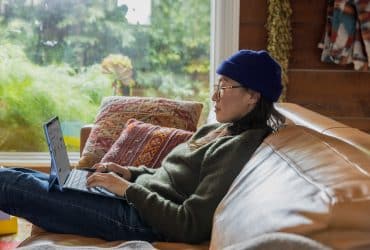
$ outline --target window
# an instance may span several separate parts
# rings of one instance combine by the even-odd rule
[[[77,151],[79,146],[78,136],[80,127],[84,124],[92,122],[103,97],[114,94],[124,95],[157,96],[172,98],[197,100],[203,102],[205,106],[201,122],[205,122],[209,107],[210,23],[211,4],[209,0],[143,0],[139,1],[121,0],[12,0],[2,0],[0,4],[0,138],[0,151],[34,152],[47,150],[41,125],[54,115],[58,115],[61,121],[66,143],[69,151]],[[121,68],[116,69],[111,65],[120,61]]]
[[[210,64],[210,90],[216,81],[216,68],[224,59],[228,57],[239,49],[239,28],[240,6],[240,1],[238,0],[227,1],[221,0],[211,0],[211,35]],[[213,110],[210,110],[207,122],[215,122],[215,114]]]

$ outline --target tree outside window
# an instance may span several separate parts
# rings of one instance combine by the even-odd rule
[[[132,13],[140,13],[128,1],[100,0],[32,0],[2,0],[0,6],[0,151],[47,151],[41,125],[53,115],[58,115],[61,121],[69,150],[78,150],[78,128],[84,124],[93,122],[102,98],[112,94],[112,82],[122,81],[129,90],[117,91],[113,94],[149,96],[158,96],[171,98],[196,100],[204,103],[205,109],[202,118],[204,122],[208,107],[209,92],[208,87],[210,28],[210,2],[206,0],[145,0],[150,2],[150,11],[146,10],[145,21],[132,21]],[[112,74],[104,73],[103,63],[111,54],[119,58],[127,58],[131,63],[131,72],[127,72],[127,79],[119,78],[112,79]]]

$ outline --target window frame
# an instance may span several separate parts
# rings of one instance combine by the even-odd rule
[[[240,17],[240,0],[211,0],[211,28],[210,61],[210,73],[209,77],[210,81],[209,85],[210,87],[210,97],[213,93],[213,86],[217,78],[216,70],[218,65],[232,54],[239,50],[239,39]],[[216,121],[215,117],[215,113],[213,109],[211,109],[208,116],[207,123],[211,123]],[[212,102],[210,106],[212,107]]]

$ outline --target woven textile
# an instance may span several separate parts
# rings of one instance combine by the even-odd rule
[[[136,166],[143,165],[154,168],[160,167],[163,159],[171,150],[179,144],[185,142],[192,136],[193,132],[173,128],[163,127],[142,122],[131,118],[127,123],[125,128],[122,132],[120,136],[103,158],[101,162],[114,162],[124,166]]]
[[[324,36],[319,46],[323,50],[321,58],[322,61],[344,65],[345,64],[353,63],[355,70],[364,71],[368,71],[370,66],[370,4],[369,0],[328,0],[327,19]]]
[[[190,131],[195,131],[196,129],[203,105],[198,102],[180,101],[162,98],[140,97],[129,97],[113,96],[104,99],[97,115],[91,132],[87,140],[78,165],[82,167],[87,167],[99,162],[119,136],[124,127],[128,119],[133,118],[156,125],[177,128]]]

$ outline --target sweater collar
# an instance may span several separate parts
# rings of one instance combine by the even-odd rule
[[[269,128],[266,121],[264,120],[256,120],[255,118],[256,116],[252,113],[257,112],[255,108],[253,110],[240,119],[234,122],[230,123],[228,130],[229,131],[231,135],[236,135],[241,133],[248,129],[265,128]]]

